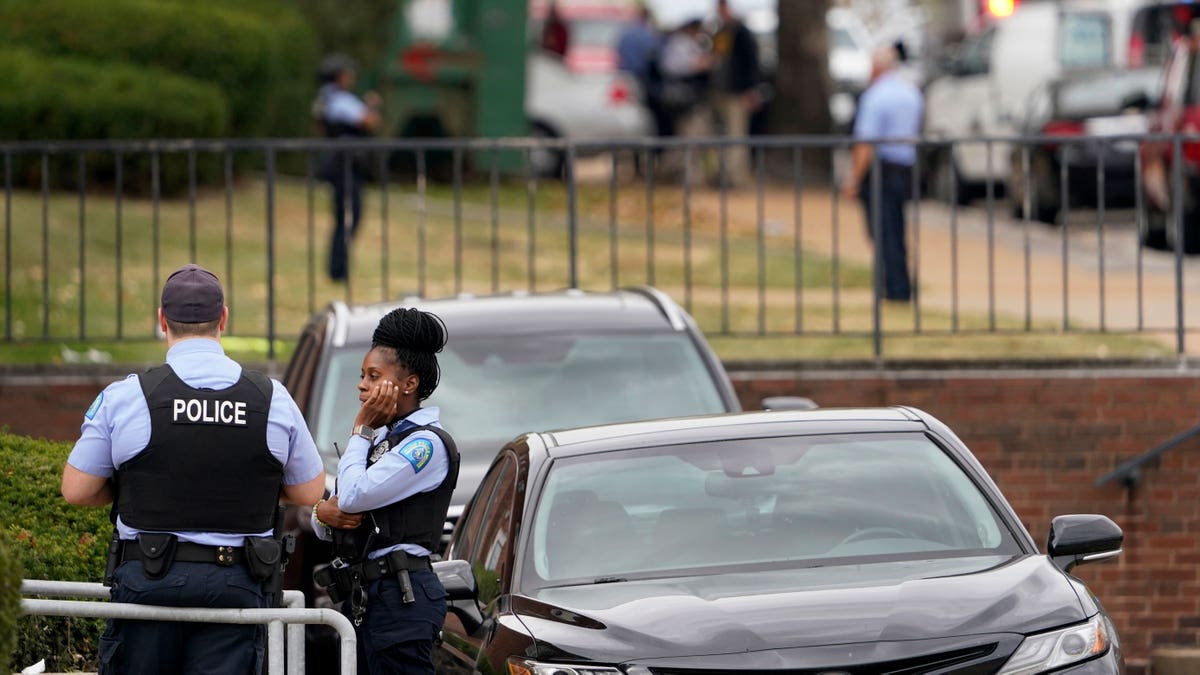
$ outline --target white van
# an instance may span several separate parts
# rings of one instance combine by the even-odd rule
[[[925,136],[933,140],[1013,136],[1030,93],[1067,70],[1086,69],[1152,62],[1169,47],[1169,32],[1159,30],[1177,7],[1195,7],[1190,3],[1137,0],[1024,0],[1010,17],[997,20],[964,42],[945,66],[946,74],[932,81],[926,88]],[[1010,149],[1006,143],[993,143],[990,164],[985,143],[961,143],[948,153],[945,148],[927,154],[925,160],[931,193],[948,199],[953,178],[952,169],[957,169],[957,196],[965,204],[989,178],[1002,185],[1009,174]]]

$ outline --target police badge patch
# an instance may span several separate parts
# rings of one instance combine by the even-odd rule
[[[432,443],[427,439],[419,438],[408,442],[401,449],[399,453],[412,464],[415,473],[419,473],[427,464],[431,457],[433,448]]]
[[[372,464],[376,463],[390,448],[390,441],[385,438],[385,439],[378,444],[372,451],[369,457],[369,463]]]
[[[104,393],[100,392],[99,394],[85,413],[85,417],[89,420],[95,419],[94,418],[102,404],[104,397]]]

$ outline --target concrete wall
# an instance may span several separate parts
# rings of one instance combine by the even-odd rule
[[[1070,513],[1103,513],[1114,519],[1126,532],[1125,552],[1117,562],[1080,567],[1076,570],[1114,616],[1133,672],[1143,672],[1154,650],[1172,646],[1200,648],[1200,440],[1188,441],[1165,454],[1158,466],[1148,467],[1134,491],[1115,484],[1096,488],[1095,481],[1113,468],[1200,422],[1200,379],[1192,372],[1141,369],[843,370],[821,370],[793,365],[770,369],[730,366],[743,406],[752,410],[767,395],[803,395],[825,407],[909,404],[934,414],[956,431],[989,470],[1037,541],[1044,543],[1052,516]],[[83,413],[101,388],[122,374],[99,371],[68,376],[55,373],[0,374],[0,423],[16,433],[62,440],[75,439]]]

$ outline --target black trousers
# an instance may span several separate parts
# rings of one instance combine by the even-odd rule
[[[362,207],[362,178],[349,153],[337,153],[330,158],[331,166],[325,175],[332,188],[333,216],[334,224],[330,246],[329,271],[330,278],[335,281],[346,280],[349,272],[349,240],[357,233],[360,222]]]
[[[911,195],[911,167],[883,161],[879,167],[881,173],[879,203],[875,204],[871,178],[874,167],[865,177],[860,187],[859,194],[866,215],[868,234],[880,249],[883,271],[883,296],[889,300],[907,301],[911,299],[912,292],[908,270],[906,243],[905,203]],[[876,213],[880,222],[876,226]]]
[[[434,674],[432,652],[435,639],[443,624],[447,609],[447,593],[433,571],[409,572],[415,600],[410,604],[404,604],[399,583],[393,576],[371,582],[367,589],[366,610],[362,624],[356,628],[359,648],[359,672],[372,675],[399,674]],[[342,610],[349,612],[348,600]]]
[[[265,626],[247,625],[112,619],[108,622],[99,644],[99,675],[150,675],[167,673],[256,675],[261,671],[265,642]],[[110,595],[113,602],[184,607],[231,608],[266,608],[261,582],[251,577],[245,565],[224,566],[213,563],[175,562],[161,579],[154,580],[146,578],[140,560],[123,562],[117,569]]]

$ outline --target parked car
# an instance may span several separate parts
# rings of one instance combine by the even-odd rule
[[[1139,222],[1142,245],[1173,250],[1181,248],[1184,253],[1200,253],[1200,212],[1197,208],[1196,195],[1200,185],[1200,143],[1193,141],[1180,143],[1181,157],[1176,157],[1174,143],[1168,140],[1143,143],[1140,150],[1143,158],[1142,190],[1144,195],[1145,215]],[[1200,129],[1200,61],[1196,58],[1200,50],[1200,37],[1192,36],[1178,41],[1164,69],[1161,95],[1158,99],[1143,102],[1150,110],[1150,131],[1154,133],[1195,135]],[[1180,173],[1183,191],[1179,210],[1182,214],[1182,222],[1175,226],[1176,196],[1174,184],[1176,170]]]
[[[532,137],[578,141],[627,141],[653,135],[656,130],[652,116],[645,104],[640,84],[627,73],[614,70],[574,71],[559,57],[536,48],[530,51],[527,62],[525,111],[530,123]],[[537,175],[554,177],[560,175],[564,167],[565,153],[561,148],[547,145],[529,153],[532,169]],[[578,149],[578,155],[588,155],[591,149],[585,145]]]
[[[1197,6],[1189,2],[1163,2],[1156,0],[1073,0],[1069,2],[1021,2],[1009,17],[992,22],[963,42],[943,65],[944,75],[934,79],[926,89],[925,134],[933,139],[1002,138],[1014,136],[1026,102],[1035,89],[1067,72],[1097,68],[1159,65],[1179,29],[1181,19],[1200,15]],[[1011,149],[1004,141],[994,143],[990,166],[985,143],[961,143],[933,148],[923,163],[927,168],[927,189],[936,196],[949,201],[953,191],[961,203],[967,203],[989,179],[1001,185],[1009,178]]]
[[[803,673],[1124,673],[1118,633],[1097,599],[1071,571],[1075,566],[1117,557],[1124,536],[1118,526],[1102,514],[1054,517],[1043,554],[979,462],[949,429],[927,413],[907,408],[748,413],[631,423],[524,435],[502,447],[453,535],[447,560],[435,565],[451,597],[435,660],[440,672],[612,674],[774,672]]]
[[[438,356],[441,378],[436,392],[423,405],[440,407],[440,420],[454,438],[461,455],[460,473],[445,529],[445,542],[502,442],[531,429],[551,429],[612,422],[740,410],[740,406],[728,376],[691,317],[679,305],[657,289],[643,287],[607,292],[562,291],[477,297],[468,295],[443,299],[416,299],[356,306],[335,302],[313,316],[305,327],[282,379],[303,413],[328,471],[327,489],[332,490],[339,456],[335,444],[343,444],[359,404],[355,388],[375,327],[382,316],[397,306],[409,306],[436,313],[446,324],[448,344]],[[329,545],[316,539],[309,529],[308,509],[290,509],[289,525],[301,535],[287,570],[286,586],[304,591],[311,604],[328,606],[324,590],[311,584],[312,567],[329,561]],[[335,653],[326,644],[333,631],[310,628],[310,663]],[[805,404],[806,399],[790,400],[770,400],[773,407]]]
[[[1061,170],[1065,163],[1067,170],[1067,205],[1078,208],[1095,206],[1098,202],[1098,175],[1103,167],[1105,204],[1131,203],[1136,189],[1135,170],[1138,142],[1136,138],[1110,139],[1115,136],[1135,136],[1147,132],[1148,122],[1144,110],[1129,106],[1130,101],[1158,97],[1157,90],[1160,84],[1160,67],[1134,69],[1104,69],[1093,71],[1078,71],[1046,83],[1032,93],[1016,132],[1022,137],[1045,136],[1067,137],[1064,142],[1014,143],[1009,164],[1010,170],[1006,191],[1014,214],[1021,218],[1025,215],[1027,185],[1031,218],[1048,223],[1057,223],[1064,206],[1064,197]],[[1029,175],[1025,169],[1025,149],[1029,154]]]
[[[831,7],[826,13],[827,37],[829,46],[828,67],[833,87],[830,100],[830,114],[836,130],[849,131],[854,118],[858,97],[869,84],[872,70],[872,38],[864,23],[849,8]]]

